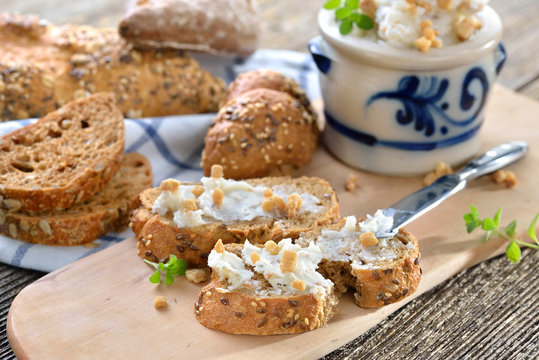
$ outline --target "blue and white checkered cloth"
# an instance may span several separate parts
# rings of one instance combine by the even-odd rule
[[[125,152],[138,152],[144,155],[150,160],[154,177],[154,185],[158,185],[163,179],[172,177],[185,181],[198,181],[202,175],[200,164],[200,157],[203,146],[205,134],[214,114],[200,114],[198,115],[175,116],[134,120],[126,120]],[[243,60],[225,59],[208,55],[194,55],[203,67],[228,82],[232,81],[239,73],[261,68],[273,69],[293,78],[304,88],[311,99],[318,98],[320,94],[317,71],[308,54],[279,50],[259,50],[250,58]],[[132,236],[133,232],[129,229],[121,233],[110,233],[96,241],[97,246],[90,248],[82,246],[68,247],[49,246],[30,244],[0,235],[0,261],[15,266],[43,271],[52,271],[83,257],[87,256]],[[0,124],[0,136],[6,134],[30,123],[33,120],[22,120]]]

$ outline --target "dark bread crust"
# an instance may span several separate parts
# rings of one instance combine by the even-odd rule
[[[49,245],[73,246],[92,242],[100,236],[110,231],[119,231],[126,227],[130,212],[141,204],[137,194],[152,185],[152,176],[150,163],[144,156],[136,153],[131,153],[123,156],[122,166],[107,186],[99,193],[82,203],[78,204],[67,210],[46,212],[37,214],[17,213],[4,213],[0,211],[0,233],[28,242]]]
[[[160,116],[217,111],[225,95],[225,84],[200,67],[196,61],[181,51],[176,50],[150,51],[138,50],[121,38],[115,30],[93,28],[88,26],[71,25],[55,26],[42,21],[37,17],[6,14],[0,14],[0,71],[3,75],[0,79],[0,121],[42,116],[75,99],[97,92],[111,92],[115,94],[120,111],[127,117]]]
[[[7,211],[27,211],[40,212],[68,208],[89,198],[103,188],[110,180],[120,167],[124,145],[124,121],[122,115],[115,105],[114,95],[101,93],[68,104],[59,110],[49,114],[35,123],[17,130],[0,138],[0,148],[2,155],[0,162],[0,195],[2,199],[1,208]]]
[[[139,47],[172,48],[217,53],[248,55],[255,51],[259,33],[259,19],[251,0],[199,0],[195,1],[177,0],[138,1],[138,6],[129,12],[121,21],[119,25],[119,32],[123,38]]]
[[[208,176],[213,165],[218,164],[223,166],[225,178],[241,179],[260,177],[286,172],[288,168],[299,168],[311,160],[318,143],[319,130],[312,113],[305,109],[301,102],[285,92],[260,88],[247,91],[229,101],[222,107],[206,135],[202,163],[204,174]]]
[[[231,243],[242,243],[248,240],[252,243],[263,243],[269,240],[279,241],[284,238],[296,238],[303,232],[315,229],[321,225],[337,221],[340,216],[337,198],[335,193],[328,182],[322,179],[302,177],[294,179],[287,177],[273,177],[267,178],[246,180],[255,187],[261,185],[272,186],[282,184],[301,191],[310,193],[318,197],[322,203],[322,209],[319,215],[309,214],[291,219],[286,216],[278,219],[270,218],[258,218],[248,221],[237,221],[226,223],[214,222],[191,228],[178,228],[173,221],[170,213],[163,216],[151,213],[151,209],[155,200],[160,192],[159,188],[149,189],[140,194],[142,206],[134,212],[131,218],[132,228],[137,238],[137,251],[140,256],[152,261],[167,259],[172,253],[179,258],[185,259],[190,267],[202,267],[207,265],[207,256],[220,238],[224,244]]]

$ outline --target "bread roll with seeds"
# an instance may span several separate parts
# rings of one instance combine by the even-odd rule
[[[317,146],[319,133],[315,117],[302,105],[301,101],[284,92],[260,88],[248,91],[228,101],[220,110],[206,135],[204,151],[202,157],[202,165],[205,176],[209,174],[212,165],[219,164],[223,166],[225,178],[240,179],[260,177],[272,175],[289,174],[310,161]]]
[[[377,237],[373,234],[387,230],[393,225],[378,212],[374,217],[370,217],[366,220],[356,221],[355,216],[350,216],[336,224],[325,226],[311,232],[302,235],[296,242],[302,246],[308,246],[313,243],[320,247],[323,255],[323,259],[320,264],[320,273],[334,282],[336,291],[342,293],[353,289],[356,304],[366,308],[380,307],[400,300],[412,294],[418,287],[422,272],[419,264],[420,256],[417,239],[409,232],[403,229],[387,237]]]
[[[259,19],[253,2],[249,0],[140,0],[135,7],[120,21],[119,32],[125,39],[139,47],[166,48],[172,48],[216,53],[233,54],[245,56],[255,51],[259,34]]]
[[[131,215],[132,227],[137,237],[137,247],[139,256],[154,261],[166,259],[172,254],[187,261],[189,267],[203,267],[207,265],[207,257],[218,239],[222,239],[223,243],[242,243],[247,239],[254,243],[263,243],[269,239],[277,242],[286,237],[297,238],[301,233],[339,219],[339,209],[336,195],[331,187],[324,179],[303,177],[294,179],[287,177],[272,177],[242,181],[226,180],[213,173],[218,178],[202,178],[202,185],[180,184],[173,180],[165,180],[159,188],[149,189],[140,194],[142,205]],[[223,191],[221,200],[212,198],[217,188]],[[292,194],[297,194],[301,199],[301,203],[287,200]],[[294,207],[294,217],[290,217],[289,210]],[[215,200],[220,200],[220,205],[215,205]],[[196,211],[192,208],[194,202]]]
[[[5,212],[0,209],[0,233],[10,237],[37,244],[70,246],[85,244],[93,241],[110,231],[119,231],[124,229],[128,223],[131,211],[139,206],[138,194],[152,185],[152,176],[150,163],[143,155],[131,153],[123,156],[120,169],[108,184],[97,194],[82,203],[75,205],[67,210],[43,212],[36,214],[17,212]]]
[[[267,335],[301,333],[325,326],[333,314],[338,301],[331,281],[325,279],[316,271],[317,265],[321,258],[320,250],[313,244],[306,248],[292,244],[290,239],[286,239],[277,244],[270,241],[264,245],[254,246],[247,242],[243,246],[239,244],[229,244],[225,246],[219,241],[209,256],[209,264],[212,269],[212,281],[203,288],[195,304],[195,316],[200,323],[208,328],[234,334]]]
[[[218,111],[217,110],[224,97],[225,87],[223,82],[201,68],[198,63],[186,54],[176,50],[150,51],[136,50],[113,30],[100,29],[87,26],[66,25],[57,27],[36,17],[0,14],[0,71],[4,75],[0,80],[0,121],[42,116],[73,100],[98,92],[111,92],[115,94],[118,106],[124,116],[133,118]]]
[[[124,148],[124,119],[116,106],[113,94],[96,94],[92,96],[72,102],[34,123],[19,129],[0,138],[0,185],[1,209],[8,212],[27,211],[38,212],[69,208],[74,204],[84,201],[102,189],[119,169]]]

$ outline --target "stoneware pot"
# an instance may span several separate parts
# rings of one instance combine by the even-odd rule
[[[438,160],[454,165],[464,162],[479,150],[480,140],[478,134],[484,119],[485,106],[495,80],[505,61],[505,51],[500,42],[502,27],[501,19],[491,7],[485,7],[477,16],[483,24],[482,28],[467,41],[422,53],[417,50],[393,47],[383,43],[355,36],[340,34],[332,12],[321,10],[318,19],[321,35],[312,39],[309,44],[309,50],[320,72],[320,81],[326,117],[326,127],[323,138],[328,150],[349,165],[372,172],[395,175],[409,175],[424,174],[433,169]]]

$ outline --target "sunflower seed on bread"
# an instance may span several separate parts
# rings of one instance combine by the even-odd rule
[[[23,211],[41,212],[68,208],[77,203],[81,203],[102,189],[119,169],[124,146],[124,122],[122,114],[115,105],[114,97],[110,94],[101,93],[80,100],[74,101],[51,113],[36,122],[1,137],[0,142],[0,195],[2,199],[0,207],[5,213]]]
[[[139,193],[152,185],[152,176],[150,163],[144,156],[136,153],[132,153],[122,156],[121,167],[109,183],[97,194],[83,202],[75,205],[68,209],[29,214],[29,213],[0,211],[0,233],[15,238],[28,242],[49,245],[79,245],[91,242],[110,231],[119,231],[126,227],[130,212],[140,205],[138,197]]]

